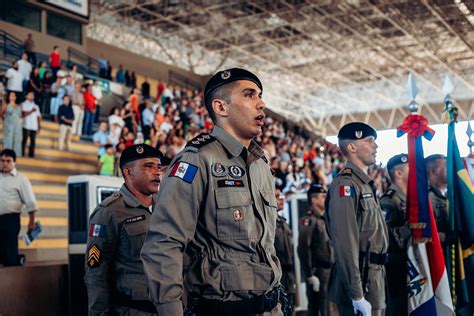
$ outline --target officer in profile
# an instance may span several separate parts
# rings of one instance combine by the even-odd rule
[[[407,315],[408,311],[407,302],[408,302],[407,285],[407,244],[411,233],[407,223],[408,219],[406,209],[406,196],[408,181],[408,158],[407,154],[399,154],[390,158],[387,164],[387,170],[392,182],[390,186],[380,199],[380,203],[382,208],[385,213],[385,218],[389,234],[388,260],[386,265],[387,273],[387,280],[388,294],[386,316],[400,316]]]
[[[329,188],[326,200],[326,217],[329,233],[336,256],[336,261],[331,272],[329,287],[329,299],[337,304],[340,315],[353,315],[359,311],[363,315],[383,315],[386,307],[385,282],[385,266],[388,244],[388,233],[379,202],[376,196],[376,189],[373,180],[367,175],[368,167],[376,162],[377,146],[375,142],[377,135],[375,130],[369,125],[359,122],[355,122],[344,125],[339,131],[338,136],[339,146],[347,162],[345,167],[334,179]]]
[[[131,146],[125,149],[120,158],[120,166],[125,182],[121,189],[100,203],[91,215],[87,245],[85,283],[87,287],[89,302],[89,315],[157,315],[153,304],[149,301],[143,265],[140,259],[140,253],[147,229],[160,183],[163,166],[169,164],[169,160],[158,150],[145,144]]]
[[[325,211],[325,200],[327,191],[321,184],[312,184],[307,193],[307,197],[309,208],[306,214],[301,217],[299,225],[298,245],[297,250],[300,260],[301,266],[306,282],[306,291],[308,302],[308,315],[330,315],[327,297],[327,289],[330,271],[333,259],[333,253],[327,233],[324,217]]]
[[[275,243],[274,241],[277,256],[279,259],[281,264],[282,270],[281,284],[284,286],[288,296],[288,302],[293,307],[296,287],[294,253],[293,238],[292,232],[288,223],[285,217],[278,215],[276,224]],[[284,209],[284,201],[285,197],[280,188],[275,188],[275,195],[277,202],[277,211],[279,212]]]
[[[442,248],[445,255],[446,251],[446,234],[448,227],[448,221],[447,198],[446,194],[447,184],[447,178],[446,159],[444,155],[438,154],[434,154],[425,158],[426,167],[429,185],[429,197],[433,210]]]
[[[204,95],[206,107],[215,125],[211,134],[201,134],[191,140],[173,160],[162,183],[155,211],[151,217],[150,226],[142,251],[142,258],[148,282],[151,300],[155,305],[159,315],[183,316],[183,294],[186,289],[187,298],[186,315],[281,315],[279,300],[284,297],[280,284],[281,268],[275,251],[274,242],[277,215],[274,182],[270,167],[262,149],[253,139],[261,133],[265,116],[264,112],[265,104],[262,99],[262,84],[256,75],[244,69],[234,68],[219,72],[210,78],[205,88]],[[189,265],[185,265],[183,259],[184,253],[188,259]]]

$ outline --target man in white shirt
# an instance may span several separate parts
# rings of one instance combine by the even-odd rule
[[[16,170],[16,153],[10,149],[4,149],[0,154],[0,202],[0,233],[0,264],[7,266],[21,265],[23,256],[19,256],[18,251],[18,235],[20,231],[20,214],[23,208],[29,214],[28,231],[32,231],[35,226],[35,213],[38,209],[36,201],[30,181],[23,175]]]
[[[25,87],[27,83],[30,78],[30,75],[32,70],[32,66],[30,62],[28,60],[28,54],[25,52],[23,52],[20,60],[17,61],[18,66],[18,70],[23,76],[23,83],[22,88],[26,88]]]
[[[146,108],[143,110],[142,115],[142,128],[145,140],[150,138],[150,132],[155,120],[155,113],[152,108],[153,104],[151,102],[147,100],[146,103]]]
[[[41,126],[41,114],[38,105],[34,103],[34,92],[30,91],[26,96],[26,100],[22,103],[21,107],[23,118],[23,129],[22,152],[22,156],[25,157],[26,153],[25,149],[28,138],[30,138],[29,157],[34,157],[35,144],[36,134],[40,132]]]
[[[22,74],[18,70],[18,62],[16,61],[12,63],[12,68],[9,68],[5,74],[5,76],[8,80],[7,84],[7,88],[8,92],[14,92],[17,96],[17,100],[21,100],[23,89],[23,80],[24,78]]]

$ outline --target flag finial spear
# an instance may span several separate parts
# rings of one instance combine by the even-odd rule
[[[418,110],[418,105],[415,100],[416,97],[419,91],[416,85],[416,82],[411,72],[408,75],[407,88],[409,99],[410,101],[408,107],[409,111],[413,114],[415,114]]]
[[[454,89],[453,83],[448,75],[446,75],[444,81],[442,90],[445,95],[444,101],[445,107],[444,111],[446,114],[446,121],[447,123],[452,122],[452,121],[457,122],[458,111],[453,102],[451,95]]]
[[[472,130],[470,122],[468,120],[468,124],[466,133],[469,139],[467,143],[468,146],[470,150],[470,155],[474,154],[473,153],[474,141],[471,140],[471,138],[473,134],[473,130]]]

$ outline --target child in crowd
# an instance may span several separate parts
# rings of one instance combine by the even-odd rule
[[[115,158],[114,151],[114,147],[110,144],[106,144],[105,147],[105,153],[100,156],[98,168],[99,172],[100,175],[109,176],[113,176],[114,174]]]

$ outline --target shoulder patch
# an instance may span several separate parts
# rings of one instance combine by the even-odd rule
[[[204,147],[204,146],[209,144],[216,140],[214,137],[206,133],[202,133],[197,136],[189,141],[186,145],[185,147],[192,147],[198,149]]]
[[[340,173],[340,175],[345,176],[351,176],[352,174],[352,169],[350,168],[344,168]]]
[[[312,224],[312,220],[310,218],[304,217],[301,220],[301,225],[306,226],[311,226]]]
[[[188,183],[192,183],[195,176],[198,170],[198,167],[196,166],[183,161],[177,161],[172,168],[171,172],[169,173],[169,177],[175,177],[179,178]]]
[[[87,253],[87,263],[90,268],[94,268],[100,265],[101,261],[101,254],[100,250],[98,246],[94,244],[89,249]]]
[[[354,197],[355,195],[355,191],[353,187],[354,186],[346,185],[340,185],[339,190],[339,196],[342,197]]]
[[[94,237],[105,238],[106,236],[106,225],[92,224],[91,223],[89,230],[89,235],[90,237]]]

